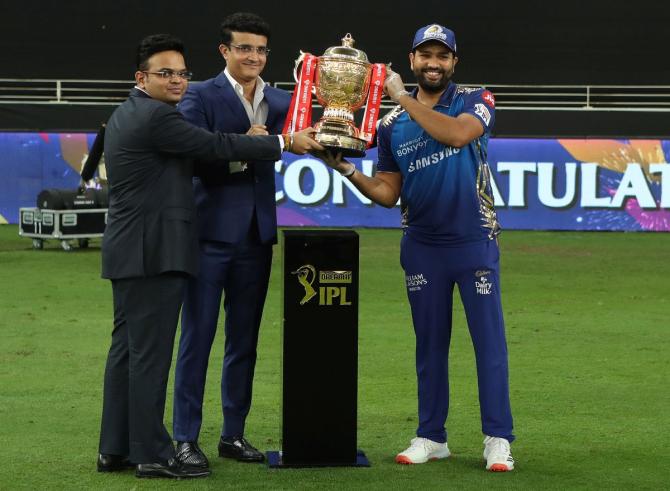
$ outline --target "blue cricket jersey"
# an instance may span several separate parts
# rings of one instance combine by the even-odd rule
[[[495,101],[492,94],[485,89],[460,87],[451,82],[433,109],[454,118],[463,113],[471,114],[480,121],[484,129],[483,135],[460,149],[442,144],[434,139],[399,106],[385,116],[380,125],[378,135],[378,171],[401,172],[403,179],[401,194],[403,221],[407,234],[419,241],[430,244],[453,246],[493,239],[500,229],[493,205],[489,168],[486,162],[486,151],[491,129],[495,120]]]

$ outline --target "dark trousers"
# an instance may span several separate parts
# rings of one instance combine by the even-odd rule
[[[128,456],[132,463],[164,462],[173,457],[175,453],[171,438],[163,423],[167,384],[179,312],[187,277],[181,273],[167,273],[152,277],[112,280],[114,308],[114,328],[105,371],[102,420],[99,453]]]
[[[249,242],[239,244],[203,241],[200,245],[200,267],[198,276],[189,280],[184,301],[180,342],[175,375],[175,387],[173,424],[174,438],[179,441],[197,441],[202,421],[202,408],[209,355],[217,328],[221,298],[224,293],[225,327],[225,349],[221,383],[221,394],[224,422],[222,433],[223,437],[240,436],[244,434],[245,421],[251,405],[253,379],[257,353],[256,351],[260,324],[268,286],[272,255],[272,245]]]
[[[514,438],[509,394],[508,371],[508,357],[501,301],[499,273],[499,251],[496,242],[491,240],[458,247],[440,247],[423,244],[405,234],[401,243],[401,262],[405,271],[408,297],[410,303],[416,339],[416,366],[418,383],[419,413],[417,436],[444,443],[447,439],[445,427],[449,406],[449,382],[448,355],[452,329],[452,300],[454,285],[458,286],[475,352],[477,370],[482,431],[485,435],[505,438],[511,442]]]

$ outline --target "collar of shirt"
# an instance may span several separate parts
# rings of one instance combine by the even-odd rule
[[[450,81],[448,85],[444,91],[441,95],[439,101],[438,99],[437,105],[440,105],[448,107],[455,94],[457,85],[454,82]],[[409,94],[416,99],[418,94],[418,87],[415,87],[413,91]]]
[[[263,91],[265,86],[265,83],[259,75],[256,81],[256,86],[253,100],[252,109],[255,112],[258,106],[263,99],[264,95]],[[238,96],[243,102],[246,101],[244,94],[242,85],[237,82],[232,76],[226,67],[224,70],[225,75]]]
[[[134,88],[142,92],[148,96],[151,97],[147,91],[136,85],[135,84]]]

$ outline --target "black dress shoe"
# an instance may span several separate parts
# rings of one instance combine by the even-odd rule
[[[99,454],[97,461],[97,472],[116,472],[126,470],[135,466],[129,462],[128,457],[116,455],[106,454]]]
[[[223,457],[232,458],[242,462],[264,462],[264,455],[255,448],[243,437],[236,437],[224,438],[222,436],[218,445],[219,456]]]
[[[205,468],[209,468],[209,463],[207,458],[196,442],[177,442],[176,451],[176,459],[182,464],[189,465],[194,467]]]
[[[211,474],[211,470],[182,464],[173,458],[166,463],[160,463],[138,464],[136,470],[136,477],[141,478],[171,478],[175,479],[205,477]]]

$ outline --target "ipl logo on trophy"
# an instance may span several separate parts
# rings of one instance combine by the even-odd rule
[[[328,48],[321,57],[302,52],[296,63],[294,74],[297,82],[283,133],[299,131],[311,125],[312,94],[316,95],[317,100],[324,108],[323,116],[314,126],[317,131],[315,138],[319,143],[335,152],[341,152],[346,157],[360,157],[365,155],[365,149],[371,145],[375,134],[383,90],[386,68],[385,64],[371,64],[364,52],[353,47],[355,41],[348,32],[342,40],[342,45]],[[366,103],[366,107],[361,128],[356,128],[354,121],[354,112],[361,108]]]

